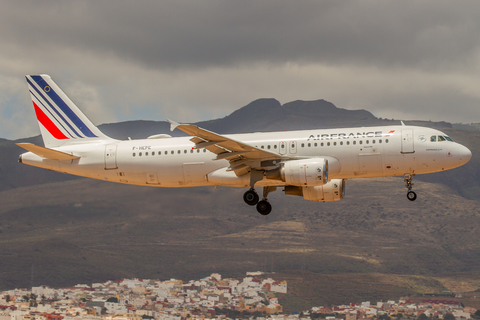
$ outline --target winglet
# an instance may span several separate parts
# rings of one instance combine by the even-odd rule
[[[404,122],[402,120],[401,122],[402,126],[405,126]]]
[[[175,128],[180,125],[179,123],[169,119],[166,120],[170,123],[170,130],[173,131],[174,131]]]

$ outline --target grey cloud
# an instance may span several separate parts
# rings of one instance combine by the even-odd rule
[[[292,62],[341,64],[345,63],[415,67],[433,69],[442,68],[465,67],[474,62],[474,54],[478,48],[477,35],[480,25],[480,2],[424,1],[420,2],[346,1],[172,1],[165,2],[151,1],[134,2],[130,1],[77,1],[73,2],[41,1],[30,2],[12,1],[3,3],[9,10],[2,10],[0,24],[3,30],[11,31],[2,35],[3,41],[21,42],[50,50],[66,46],[82,51],[100,51],[142,64],[163,68],[196,68],[257,62],[279,63]]]

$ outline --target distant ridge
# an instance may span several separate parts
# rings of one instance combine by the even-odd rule
[[[362,126],[367,123],[371,123],[378,119],[369,112],[364,110],[349,110],[338,108],[330,102],[324,100],[306,101],[298,100],[281,105],[276,99],[258,99],[232,113],[224,118],[201,122],[196,124],[217,132],[230,133],[264,131],[274,131],[331,128],[338,127],[341,122],[346,126]]]
[[[265,132],[291,130],[324,129],[346,127],[355,127],[389,125],[400,125],[400,120],[379,119],[367,110],[349,110],[336,107],[333,103],[323,100],[307,101],[297,100],[281,105],[278,100],[271,98],[258,99],[222,118],[192,123],[217,133],[226,134],[256,132]],[[176,130],[170,133],[170,125],[165,121],[138,120],[115,123],[103,124],[99,126],[100,130],[111,137],[124,140],[129,137],[133,139],[142,139],[154,134],[167,133],[173,136],[186,136],[183,132]],[[451,123],[443,122],[413,121],[404,121],[409,124],[442,129],[452,127]]]

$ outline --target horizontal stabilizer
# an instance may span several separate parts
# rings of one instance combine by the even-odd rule
[[[18,146],[23,148],[43,158],[55,160],[72,160],[80,158],[81,157],[77,156],[59,151],[39,146],[29,143],[17,143]]]

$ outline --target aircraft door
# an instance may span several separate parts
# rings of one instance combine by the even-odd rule
[[[402,140],[401,145],[402,149],[402,153],[414,153],[414,147],[413,130],[411,129],[406,129],[402,130]]]
[[[117,145],[115,144],[105,145],[105,157],[104,155],[105,163],[105,170],[117,169],[116,155],[117,151]]]
[[[204,180],[205,172],[205,163],[203,162],[193,162],[191,163],[184,163],[183,166],[184,181],[186,185],[199,185],[203,183],[204,183],[205,179]]]
[[[289,148],[290,154],[296,154],[297,150],[297,145],[296,141],[290,141],[289,144]]]
[[[287,143],[285,142],[280,142],[279,147],[279,153],[282,155],[286,154],[287,150]]]

